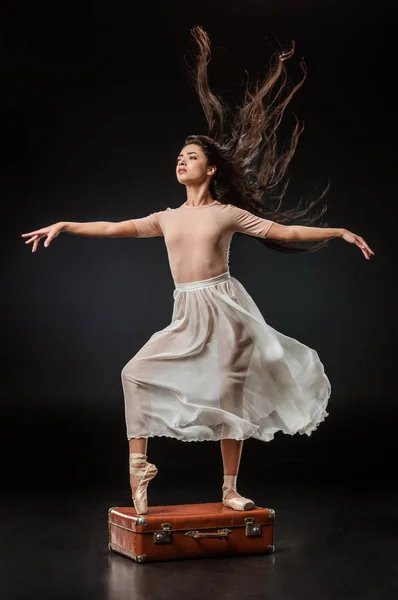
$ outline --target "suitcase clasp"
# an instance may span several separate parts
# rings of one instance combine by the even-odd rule
[[[166,543],[170,542],[171,530],[171,524],[169,523],[162,523],[161,526],[163,530],[164,531],[160,531],[154,532],[154,537],[153,539],[154,543]]]
[[[252,517],[248,517],[244,519],[246,524],[246,536],[261,536],[262,532],[261,527],[260,525],[254,525],[254,518]]]

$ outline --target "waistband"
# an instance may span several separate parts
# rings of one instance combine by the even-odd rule
[[[179,290],[189,290],[194,289],[211,286],[224,281],[228,280],[231,276],[229,271],[226,272],[219,275],[208,279],[186,283],[175,283],[175,288]]]

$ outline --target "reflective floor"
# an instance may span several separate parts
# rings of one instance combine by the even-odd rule
[[[72,487],[49,481],[46,489],[35,487],[24,491],[15,487],[12,495],[2,492],[1,529],[2,536],[0,598],[4,600],[89,599],[126,600],[174,599],[178,596],[190,599],[259,599],[298,600],[302,598],[317,600],[396,600],[398,596],[398,537],[397,494],[393,489],[391,477],[378,475],[373,464],[359,476],[330,467],[320,467],[309,472],[303,466],[270,472],[259,481],[248,473],[240,475],[238,487],[242,494],[252,497],[258,505],[271,507],[276,511],[275,554],[187,560],[139,564],[108,549],[107,514],[109,506],[130,506],[128,483],[119,487],[110,484],[105,473],[103,485],[89,485],[83,481]],[[187,478],[183,471],[173,470],[174,477],[164,475],[150,483],[149,503],[153,505],[220,501],[218,476],[199,472]]]

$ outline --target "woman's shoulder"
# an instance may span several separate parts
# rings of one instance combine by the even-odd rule
[[[216,206],[228,212],[232,211],[236,206],[225,201],[216,201]]]

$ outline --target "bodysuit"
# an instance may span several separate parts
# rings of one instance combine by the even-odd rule
[[[199,206],[190,206],[185,203],[175,209],[169,207],[162,211],[155,212],[143,218],[132,219],[138,231],[138,237],[148,237],[163,236],[165,241],[171,273],[175,283],[188,283],[208,279],[229,271],[229,250],[232,237],[235,232],[241,232],[252,236],[265,238],[274,222],[257,216],[250,212],[230,204],[223,204],[216,200],[210,204]]]

